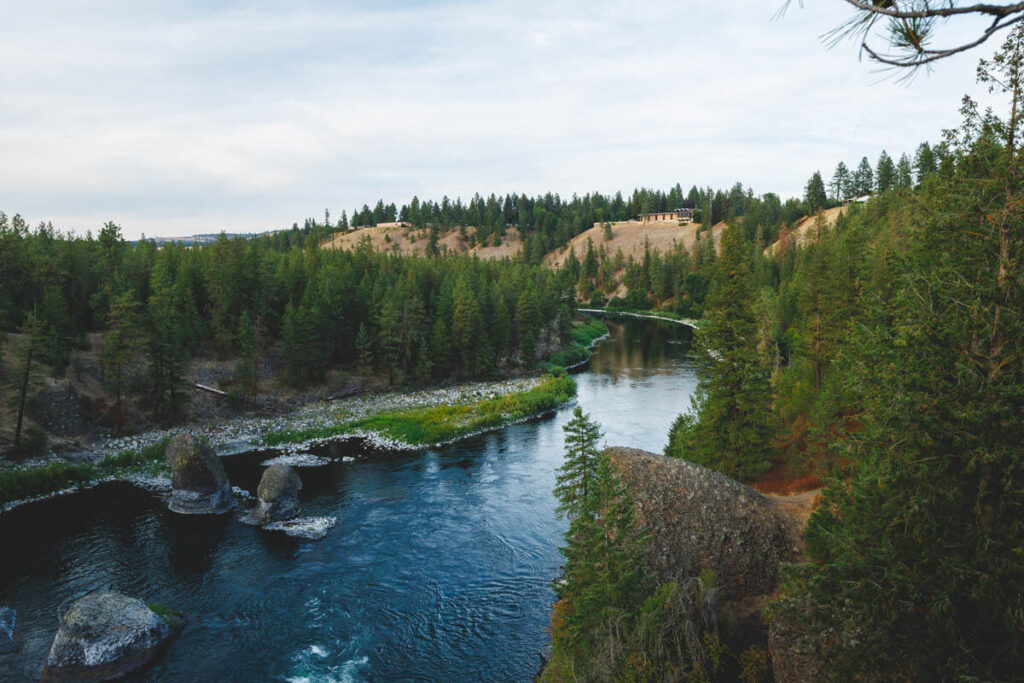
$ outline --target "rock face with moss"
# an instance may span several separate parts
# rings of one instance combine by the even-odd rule
[[[715,571],[717,585],[723,589],[728,599],[740,600],[770,593],[778,584],[780,562],[797,560],[803,553],[802,535],[798,523],[779,509],[777,504],[752,489],[713,471],[685,461],[635,449],[607,448],[606,455],[635,499],[640,524],[651,531],[647,557],[648,564],[660,581],[681,581],[707,570]]]
[[[166,450],[166,461],[172,472],[172,492],[168,505],[171,511],[183,514],[222,514],[233,508],[234,500],[230,483],[220,460],[209,446],[187,432],[173,438]]]
[[[261,524],[266,524],[292,518],[298,514],[299,510],[298,494],[302,486],[301,480],[292,468],[286,465],[279,464],[268,467],[263,474],[257,490],[258,500],[257,507],[253,514],[254,520]]]
[[[43,673],[43,681],[103,681],[119,679],[151,662],[166,644],[181,630],[180,619],[162,617],[135,598],[112,592],[90,594],[76,601],[64,616],[50,649]]]

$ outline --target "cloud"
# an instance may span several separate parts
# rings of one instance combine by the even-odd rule
[[[675,183],[726,186],[738,180],[760,192],[799,193],[811,172],[888,150],[895,157],[956,123],[960,94],[973,91],[974,54],[938,65],[935,73],[905,86],[871,71],[849,43],[826,51],[818,37],[848,15],[841,2],[809,2],[773,22],[775,8],[762,2],[522,2],[518,1],[253,3],[214,9],[207,3],[53,2],[21,3],[7,14],[5,40],[0,42],[0,84],[6,97],[0,123],[0,209],[83,231],[116,219],[128,235],[260,230],[288,225],[330,207],[332,214],[367,203],[496,192],[628,192],[638,185],[666,187]]]

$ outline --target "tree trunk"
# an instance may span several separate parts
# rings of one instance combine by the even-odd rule
[[[30,337],[28,344],[28,349],[20,393],[16,427],[14,441],[15,447],[19,446],[22,430],[24,413],[26,401],[34,350],[34,340]]]
[[[122,407],[122,371],[121,364],[118,362],[116,373],[116,419],[117,433],[120,434],[122,430],[124,422]]]

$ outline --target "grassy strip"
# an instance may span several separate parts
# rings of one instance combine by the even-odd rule
[[[12,467],[0,469],[0,505],[18,500],[46,495],[67,488],[84,486],[91,482],[105,478],[146,472],[157,473],[162,469],[165,449],[169,440],[165,439],[136,451],[124,451],[114,455],[109,455],[95,463],[74,463],[58,461],[35,467]]]
[[[285,430],[269,433],[263,439],[267,445],[304,442],[312,439],[337,437],[357,431],[374,432],[386,438],[410,445],[427,445],[447,441],[529,417],[555,408],[572,398],[577,390],[575,384],[569,376],[547,376],[538,386],[526,391],[459,405],[442,405],[388,412],[341,424],[301,430]]]
[[[541,366],[550,372],[557,367],[562,368],[571,367],[588,359],[590,355],[590,347],[595,340],[609,333],[607,326],[601,321],[597,319],[590,319],[584,324],[576,327],[571,331],[572,347],[554,354]]]

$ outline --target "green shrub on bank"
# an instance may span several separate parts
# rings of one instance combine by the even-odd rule
[[[596,340],[609,333],[609,329],[602,321],[595,319],[591,319],[584,324],[573,328],[570,334],[572,340],[575,344],[587,347]]]
[[[571,368],[589,359],[591,345],[597,340],[609,333],[607,326],[601,321],[596,319],[591,319],[584,324],[573,328],[570,334],[572,346],[564,350],[551,355],[542,366],[547,372],[553,374],[555,368]]]
[[[575,395],[576,385],[569,376],[547,376],[540,384],[531,389],[494,398],[456,405],[443,405],[388,412],[341,424],[301,430],[284,430],[267,434],[263,441],[268,445],[302,442],[318,438],[331,438],[359,431],[374,432],[383,437],[411,445],[428,445],[454,439],[481,431],[498,427],[557,408]]]
[[[162,467],[164,452],[169,440],[165,439],[139,450],[125,451],[107,456],[95,463],[75,463],[60,461],[32,467],[15,467],[0,469],[0,505],[13,501],[46,495],[66,488],[83,486],[91,482],[109,477],[158,470]]]

